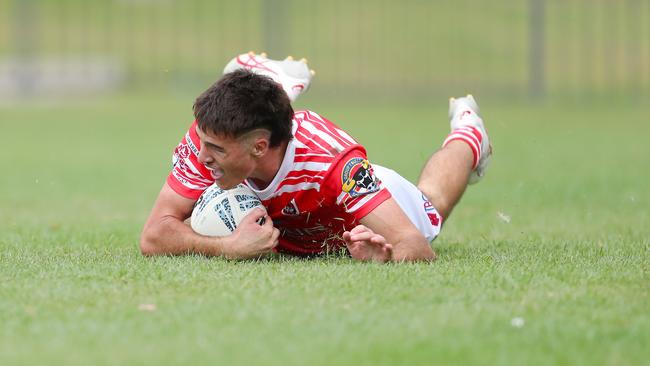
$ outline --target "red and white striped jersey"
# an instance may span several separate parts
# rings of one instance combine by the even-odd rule
[[[267,187],[260,189],[251,182],[244,182],[258,195],[281,234],[277,250],[296,255],[310,255],[338,249],[343,247],[342,232],[356,226],[361,219],[391,195],[376,176],[367,158],[365,149],[348,134],[331,122],[311,111],[299,111],[294,114],[292,132],[294,137],[289,143],[282,163],[275,177]],[[174,166],[166,182],[179,194],[189,199],[197,199],[215,180],[210,171],[197,161],[200,143],[196,130],[196,120],[174,151],[173,160]]]

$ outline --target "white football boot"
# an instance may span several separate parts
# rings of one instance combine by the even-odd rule
[[[456,98],[450,98],[449,103],[449,114],[451,130],[453,131],[461,127],[465,127],[469,126],[478,129],[482,135],[482,139],[480,148],[481,152],[481,156],[476,167],[470,175],[469,184],[473,184],[478,182],[484,176],[492,155],[492,147],[489,141],[489,138],[482,119],[479,115],[480,111],[478,106],[472,95],[467,95],[466,97]]]
[[[269,59],[265,53],[257,54],[253,52],[238,55],[229,62],[224,69],[224,74],[241,69],[246,69],[258,74],[266,76],[271,78],[282,86],[292,102],[296,100],[301,94],[307,91],[310,85],[312,77],[316,74],[314,71],[309,69],[306,58],[296,61],[290,56],[283,60],[275,60]]]

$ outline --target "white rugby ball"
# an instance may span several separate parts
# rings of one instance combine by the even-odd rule
[[[252,190],[243,184],[239,184],[234,188],[225,191],[214,184],[206,189],[195,204],[191,217],[190,223],[193,230],[199,234],[209,236],[226,236],[231,234],[246,215],[252,210],[257,207],[264,208],[260,200]]]

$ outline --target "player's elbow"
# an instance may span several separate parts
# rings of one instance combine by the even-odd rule
[[[427,242],[426,244],[418,249],[407,258],[404,259],[410,261],[429,262],[434,262],[437,258],[436,254]]]
[[[420,260],[425,261],[431,262],[436,260],[437,256],[435,252],[432,248],[430,243],[425,239],[421,242],[420,256],[421,256]]]
[[[431,262],[436,260],[437,256],[425,238],[420,235],[414,235],[404,240],[405,245],[396,245],[393,254],[393,261],[399,262],[412,261],[420,261]]]
[[[159,240],[160,236],[155,230],[146,225],[141,234],[139,246],[141,254],[145,256],[152,256],[161,254],[158,245],[156,244]]]
[[[151,256],[156,254],[155,247],[155,246],[148,236],[147,238],[143,233],[140,238],[140,246],[139,244],[140,251],[143,256]]]
[[[432,262],[436,260],[437,258],[437,256],[434,250],[428,245],[427,244],[428,249],[429,249],[427,253],[424,254],[422,260],[425,261]]]

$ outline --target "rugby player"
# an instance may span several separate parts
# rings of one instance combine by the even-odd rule
[[[477,104],[471,95],[450,100],[449,113],[451,132],[424,166],[416,186],[394,171],[370,162],[364,148],[351,136],[328,119],[311,110],[294,111],[291,102],[308,89],[313,75],[303,60],[273,60],[261,55],[250,53],[236,56],[225,68],[224,75],[197,98],[194,104],[194,121],[173,153],[173,167],[157,198],[142,231],[140,246],[143,255],[180,255],[193,253],[237,259],[257,258],[273,251],[300,256],[312,256],[344,250],[354,259],[380,261],[434,260],[436,256],[430,244],[440,232],[443,220],[447,219],[469,184],[477,182],[485,173],[492,150]],[[220,188],[229,189],[243,182],[258,195],[267,211],[256,209],[245,218],[231,235],[224,237],[208,237],[197,234],[185,223],[202,192],[215,182]]]

